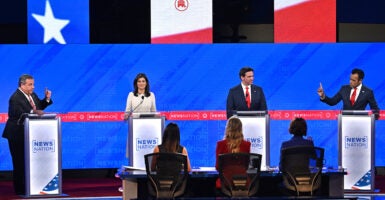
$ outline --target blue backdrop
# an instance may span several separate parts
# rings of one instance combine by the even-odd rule
[[[348,84],[350,72],[353,67],[362,68],[366,74],[364,83],[374,90],[380,108],[384,108],[385,90],[384,68],[385,64],[385,43],[365,43],[347,44],[225,44],[203,45],[91,45],[87,44],[71,45],[0,45],[0,65],[2,69],[0,80],[2,87],[0,102],[0,113],[7,113],[9,96],[16,90],[18,77],[24,73],[32,74],[35,79],[35,91],[42,98],[45,86],[52,90],[54,104],[48,108],[47,112],[65,113],[70,112],[124,112],[127,95],[132,89],[132,83],[136,73],[145,72],[150,80],[151,90],[155,93],[158,111],[196,111],[215,110],[224,111],[228,89],[240,82],[238,72],[240,68],[247,65],[254,68],[255,78],[254,83],[263,87],[267,100],[269,110],[341,110],[341,104],[331,107],[320,102],[316,91],[321,81],[327,94],[332,95],[337,92],[342,84]],[[125,148],[128,129],[127,123],[122,121],[110,122],[63,122],[62,126],[63,168],[116,168],[129,163],[125,157]],[[213,166],[215,161],[215,143],[223,137],[225,120],[208,120],[206,121],[176,121],[181,128],[181,143],[187,147],[191,160],[192,166]],[[308,120],[309,129],[308,134],[313,137],[315,144],[326,148],[326,165],[337,166],[338,146],[337,120]],[[287,131],[289,120],[271,120],[271,151],[271,166],[278,165],[280,142],[291,138]],[[385,139],[383,135],[385,124],[382,119],[376,122],[376,166],[385,165],[384,152]],[[0,170],[11,170],[12,166],[6,139],[0,138]],[[0,131],[4,130],[4,123],[0,123]]]

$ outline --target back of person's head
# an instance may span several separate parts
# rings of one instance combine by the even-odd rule
[[[133,82],[134,88],[134,95],[137,96],[138,96],[138,88],[137,83],[140,78],[144,78],[146,82],[145,92],[145,96],[147,97],[150,96],[150,85],[149,80],[146,75],[147,74],[142,73],[138,73],[135,78]]]
[[[358,79],[361,80],[365,79],[364,78],[364,71],[360,69],[356,68],[354,68],[351,73],[352,74],[357,74],[358,75]]]
[[[243,134],[242,123],[240,119],[236,117],[232,117],[228,119],[226,126],[225,135],[225,139],[227,140],[228,144],[229,150],[234,153],[239,151],[239,147],[243,139]]]
[[[177,124],[173,123],[169,123],[164,130],[162,140],[162,146],[163,144],[167,152],[177,152],[178,147],[180,143],[180,130]]]
[[[307,134],[307,124],[304,118],[296,117],[295,119],[291,121],[289,129],[289,133],[290,133],[297,136],[306,136]]]
[[[239,73],[239,77],[244,77],[245,76],[247,72],[254,71],[251,67],[244,67],[240,69]]]

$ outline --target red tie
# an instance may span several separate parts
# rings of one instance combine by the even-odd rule
[[[30,95],[28,95],[29,101],[34,111],[35,109],[36,111],[36,106],[33,101]]]
[[[351,103],[351,105],[354,105],[356,96],[356,92],[357,88],[354,88],[354,90],[352,94],[350,99]]]
[[[250,108],[251,99],[250,98],[249,90],[247,89],[249,89],[246,85],[246,99],[247,107]]]

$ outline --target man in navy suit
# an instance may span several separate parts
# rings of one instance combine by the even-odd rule
[[[267,106],[265,96],[262,88],[258,86],[253,84],[254,76],[254,70],[249,67],[245,67],[240,69],[239,76],[241,80],[240,84],[230,89],[228,95],[226,108],[227,112],[227,116],[228,120],[236,111],[267,111]]]
[[[317,92],[320,97],[320,100],[325,103],[332,106],[338,104],[342,99],[343,103],[343,110],[365,110],[367,105],[369,104],[370,108],[374,114],[376,119],[380,118],[379,117],[380,108],[378,106],[374,96],[373,90],[363,85],[362,83],[364,76],[363,70],[356,68],[352,70],[350,77],[350,85],[346,85],[342,86],[338,93],[331,98],[325,95],[324,91],[321,83]]]
[[[13,167],[13,183],[14,189],[16,194],[21,195],[25,195],[25,191],[26,187],[25,182],[25,166],[24,143],[24,119],[25,113],[33,113],[41,115],[43,114],[43,111],[47,106],[52,104],[51,96],[51,92],[47,88],[45,91],[45,99],[40,100],[34,91],[34,80],[32,76],[25,74],[19,77],[18,86],[19,86],[9,99],[8,118],[2,137],[7,138],[12,159]]]

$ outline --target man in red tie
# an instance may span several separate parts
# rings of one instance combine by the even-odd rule
[[[380,110],[374,96],[374,91],[362,84],[363,78],[364,78],[364,74],[363,70],[356,68],[352,70],[350,77],[350,85],[345,85],[341,87],[337,94],[332,97],[331,98],[325,95],[324,90],[321,83],[317,91],[318,95],[320,96],[320,100],[325,103],[332,106],[338,104],[342,99],[343,103],[343,110],[365,110],[367,105],[369,104],[370,108],[375,115],[375,119],[378,119]]]
[[[254,76],[254,70],[249,67],[243,67],[239,72],[239,76],[241,80],[241,83],[230,89],[227,98],[226,111],[227,109],[227,119],[234,115],[236,111],[267,111],[267,106],[265,96],[262,88],[258,86],[253,84]]]
[[[34,91],[34,78],[30,75],[25,74],[20,77],[18,83],[18,88],[12,95],[9,100],[8,114],[8,118],[2,137],[7,138],[12,159],[13,167],[13,183],[14,189],[16,194],[21,195],[25,195],[25,190],[26,188],[25,181],[24,136],[24,114],[27,113],[43,114],[43,111],[47,106],[52,104],[51,95],[51,90],[45,89],[45,99],[40,99]]]

